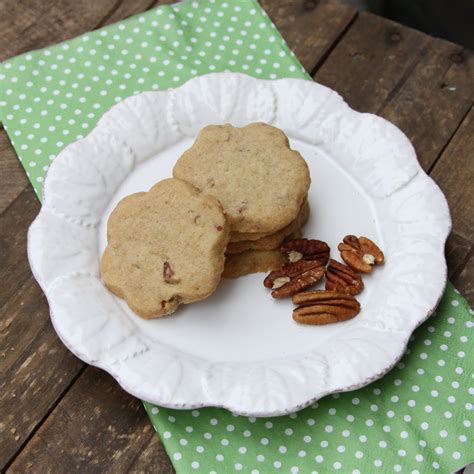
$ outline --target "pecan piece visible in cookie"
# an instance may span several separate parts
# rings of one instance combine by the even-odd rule
[[[298,323],[314,325],[324,325],[347,320],[356,316],[360,311],[360,303],[351,295],[335,291],[320,290],[300,293],[293,295],[293,303],[299,305],[293,312],[293,319]]]
[[[180,280],[175,278],[173,278],[175,274],[174,270],[172,269],[171,264],[167,261],[165,261],[163,265],[163,277],[165,282],[171,284],[176,284],[180,282]]]
[[[341,256],[345,263],[355,270],[362,273],[368,273],[372,272],[373,265],[381,265],[384,261],[384,254],[374,242],[367,238],[362,236],[358,238],[353,235],[347,235],[338,246]]]
[[[300,261],[286,264],[280,269],[272,272],[265,278],[264,283],[265,287],[273,289],[272,293],[272,297],[277,298],[282,298],[290,296],[307,288],[317,283],[323,276],[325,272],[324,266],[318,260],[306,261],[302,260]]]
[[[299,239],[290,240],[282,244],[281,251],[288,254],[289,260],[291,262],[296,262],[300,260],[317,260],[323,265],[327,264],[329,257],[330,249],[326,242],[314,239],[301,238]]]
[[[364,285],[361,276],[350,267],[334,260],[330,258],[326,271],[326,282],[325,286],[326,290],[333,290],[338,291],[352,295],[360,294],[364,288]]]

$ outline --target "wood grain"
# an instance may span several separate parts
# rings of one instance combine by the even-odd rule
[[[39,211],[40,205],[34,193],[33,189],[29,185],[4,213],[0,215],[0,280],[2,284],[0,286],[0,307],[16,294],[31,274],[27,259],[26,245],[27,239],[27,230],[30,224]]]
[[[158,436],[152,436],[145,448],[139,454],[130,467],[128,472],[135,473],[151,473],[170,474],[175,472],[169,460],[163,445]]]
[[[49,321],[46,299],[43,293],[32,276],[30,276],[23,286],[19,286],[14,296],[7,301],[0,309],[0,376],[10,369],[28,348],[43,329],[44,324]]]
[[[405,81],[377,112],[401,128],[407,135],[414,145],[421,165],[426,171],[430,169],[472,105],[474,89],[474,57],[472,53],[458,46],[443,40],[430,38],[428,45],[419,61]]]
[[[474,254],[471,254],[469,259],[464,267],[460,273],[453,281],[453,283],[458,290],[460,291],[461,295],[465,297],[469,304],[472,309],[474,306]]]
[[[31,50],[40,48],[69,39],[84,32],[95,28],[106,17],[112,12],[116,4],[116,0],[77,0],[73,1],[63,0],[50,1],[36,0],[1,0],[0,7],[1,14],[0,19],[0,61],[5,59]]]
[[[410,73],[429,42],[429,37],[417,31],[402,27],[390,21],[368,13],[361,13],[315,75],[315,80],[338,91],[353,109],[363,112],[376,112],[384,103],[398,86]]]
[[[116,22],[129,17],[138,13],[143,12],[152,8],[159,5],[169,4],[176,3],[176,0],[137,0],[131,1],[121,0],[119,4],[116,8],[114,12],[108,17],[104,24],[108,24]]]
[[[130,469],[140,472],[174,472],[164,452],[140,402],[123,391],[111,377],[98,369],[88,367],[51,414],[25,449],[21,453],[9,469],[11,473],[36,472],[66,472],[109,473],[126,472]]]
[[[16,337],[26,322],[18,319],[28,320],[29,326],[21,338],[12,339],[4,350],[9,352],[8,367],[0,373],[0,431],[2,439],[2,448],[0,452],[0,466],[6,466],[36,427],[61,397],[83,365],[62,343],[51,329],[47,306],[44,299],[30,300],[23,306],[25,292],[19,291],[17,297],[11,302],[12,307],[16,302],[20,305],[16,310],[1,314],[2,320],[2,333],[11,334]],[[28,344],[22,342],[23,337],[27,340]],[[9,311],[8,305],[4,310]]]
[[[310,0],[291,0],[287,1],[261,0],[260,2],[288,44],[310,75],[344,33],[356,16],[356,11],[352,6],[329,0],[324,1]]]
[[[28,179],[22,166],[18,159],[16,154],[4,130],[0,130],[0,204],[0,214],[7,208],[28,184]]]
[[[474,305],[474,207],[474,188],[472,184],[474,180],[474,108],[471,109],[433,168],[431,175],[442,189],[448,200],[453,221],[453,234],[448,242],[447,251],[448,264],[452,275],[452,282],[467,300],[472,308]]]
[[[471,108],[468,114],[431,172],[431,176],[443,190],[448,200],[453,220],[453,227],[457,234],[471,242],[474,241],[474,147],[474,109]]]
[[[49,320],[49,313],[45,298],[31,275],[26,256],[26,232],[29,225],[39,210],[39,204],[31,187],[23,191],[10,207],[0,217],[0,311],[0,434],[2,438],[2,448],[0,452],[0,469],[7,465],[47,414],[57,402],[83,366],[65,347],[56,336]]]
[[[454,281],[465,266],[470,254],[473,249],[473,243],[459,235],[453,230],[447,241],[445,250],[448,269],[448,276],[451,281]]]

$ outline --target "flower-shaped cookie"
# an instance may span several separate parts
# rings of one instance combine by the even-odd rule
[[[172,178],[161,181],[146,192],[136,193],[121,200],[111,214],[108,223],[108,243],[101,261],[101,275],[106,286],[119,297],[124,298],[134,312],[145,319],[159,317],[174,312],[181,303],[189,303],[207,298],[217,288],[224,266],[224,254],[229,238],[228,226],[220,204],[212,197],[201,192],[186,182]]]
[[[222,205],[232,233],[262,232],[271,234],[286,226],[296,219],[309,188],[310,178],[307,164],[298,152],[291,149],[287,137],[281,130],[263,123],[254,123],[241,128],[236,128],[230,125],[208,126],[202,129],[193,145],[178,160],[173,171],[173,175],[194,185],[202,191],[215,197]]]

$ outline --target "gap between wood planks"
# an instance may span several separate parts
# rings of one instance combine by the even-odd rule
[[[351,27],[354,23],[358,17],[359,13],[356,11],[353,17],[346,26],[340,33],[336,38],[334,42],[322,56],[317,62],[313,68],[308,72],[313,79],[317,72],[332,52],[337,46],[346,33]]]
[[[431,173],[439,161],[444,152],[448,147],[456,134],[463,124],[465,120],[471,111],[473,109],[469,108],[467,110],[451,135],[449,139],[446,143],[441,149],[440,152],[426,172],[429,176]]]
[[[456,286],[462,275],[466,270],[470,261],[474,256],[474,249],[472,246],[470,250],[461,261],[461,263],[456,271],[452,273],[449,279]],[[467,299],[469,295],[461,293],[461,296],[463,296]],[[468,303],[472,306],[471,300],[468,300]],[[457,236],[457,234],[453,233],[453,235]]]
[[[14,456],[12,456],[0,472],[6,472],[9,468],[15,461],[19,455],[34,436],[38,430],[53,411],[54,411],[65,395],[75,383],[85,370],[89,366],[83,362],[83,366],[79,369],[77,373],[64,388],[58,395],[57,399],[52,403],[50,408],[43,415],[38,422],[37,425],[29,434],[19,446]]]

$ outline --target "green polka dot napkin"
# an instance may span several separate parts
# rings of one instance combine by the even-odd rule
[[[330,396],[298,413],[284,417],[261,419],[235,416],[225,410],[212,408],[189,411],[168,410],[145,403],[145,407],[178,472],[221,473],[237,472],[254,473],[284,472],[291,473],[353,473],[394,472],[411,473],[450,472],[473,460],[473,411],[474,389],[472,347],[473,317],[464,299],[449,285],[436,314],[414,334],[405,358],[384,378],[361,390]],[[116,102],[136,92],[174,87],[194,76],[214,71],[237,71],[268,79],[287,77],[309,78],[255,0],[203,0],[163,6],[59,45],[17,57],[0,64],[0,118],[39,197],[48,164],[66,145],[88,133],[103,113]]]
[[[433,472],[448,473],[474,459],[473,432],[473,413],[474,389],[472,351],[474,320],[465,301],[450,285],[437,311],[413,336],[406,354],[400,363],[382,379],[360,390],[330,396],[297,413],[282,417],[258,419],[233,415],[222,409],[208,408],[184,412],[162,408],[145,403],[147,411],[161,437],[178,472],[226,472],[266,473],[279,471],[287,473],[329,473],[338,470],[343,473],[372,473],[376,472],[429,473]]]

